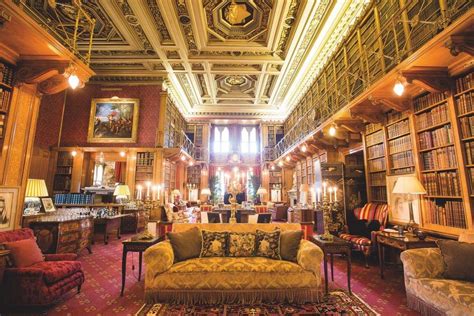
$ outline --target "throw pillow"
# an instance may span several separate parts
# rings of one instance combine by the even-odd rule
[[[39,247],[34,239],[25,239],[23,240],[13,241],[4,243],[6,248],[11,251],[10,253],[14,266],[19,268],[22,267],[27,267],[39,262],[44,262],[44,257]]]
[[[202,247],[200,257],[224,257],[226,254],[226,248],[228,236],[228,232],[216,232],[212,231],[202,230]]]
[[[285,231],[281,232],[280,237],[280,255],[282,260],[285,260],[295,262],[297,261],[297,254],[301,240],[303,237],[303,230],[292,230],[290,231]]]
[[[228,242],[228,257],[250,257],[254,255],[255,251],[255,242],[256,238],[255,234],[251,233],[229,233]]]
[[[195,258],[199,257],[201,252],[201,236],[199,228],[195,227],[186,231],[177,233],[178,232],[168,232],[167,236],[169,239],[172,246],[176,262],[183,261],[188,259]]]
[[[474,244],[467,243],[450,240],[438,240],[437,244],[441,251],[445,265],[444,277],[448,279],[460,280],[474,282],[474,260],[465,260],[465,258],[474,258]]]
[[[272,232],[268,232],[257,230],[256,233],[256,256],[266,257],[272,259],[281,259],[280,252],[280,230],[275,230]]]

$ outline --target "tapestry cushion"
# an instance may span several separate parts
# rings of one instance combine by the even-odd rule
[[[200,257],[224,257],[226,254],[226,248],[228,236],[229,232],[216,232],[212,231],[202,230],[202,247]]]
[[[47,284],[53,284],[73,274],[82,270],[81,262],[77,261],[43,261],[45,262],[40,262],[33,265],[32,268],[39,269],[43,272],[44,279]]]
[[[296,230],[294,231],[285,231],[281,232],[280,237],[280,253],[281,259],[289,261],[296,262],[297,260],[297,255],[300,243],[303,236],[303,230]]]
[[[28,267],[36,263],[44,261],[44,257],[42,253],[35,240],[31,238],[32,239],[25,239],[16,241],[6,242],[4,243],[6,248],[10,250],[10,258],[12,259],[14,267]]]
[[[177,262],[185,260],[192,258],[196,258],[200,256],[202,244],[201,235],[199,228],[194,227],[186,231],[177,233],[173,232],[168,232],[167,235],[168,239],[169,239],[173,249],[175,260]]]
[[[445,265],[444,277],[448,279],[474,282],[474,260],[462,260],[462,258],[474,258],[474,244],[460,242],[452,240],[437,240],[437,244],[441,251]]]
[[[266,257],[273,259],[281,259],[280,252],[280,234],[281,234],[280,230],[275,230],[272,232],[267,232],[256,229],[256,256]]]
[[[252,233],[229,233],[227,250],[228,248],[228,257],[249,257],[254,256],[255,252],[255,245],[256,235]]]

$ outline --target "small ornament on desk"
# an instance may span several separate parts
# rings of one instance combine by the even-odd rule
[[[419,239],[423,241],[427,237],[427,233],[423,231],[418,229],[416,235]]]

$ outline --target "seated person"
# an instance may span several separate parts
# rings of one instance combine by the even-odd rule
[[[231,193],[227,192],[224,195],[224,204],[231,204],[230,201],[230,199],[234,196]]]
[[[237,193],[236,199],[238,204],[242,204],[242,202],[246,201],[246,195],[244,191]]]

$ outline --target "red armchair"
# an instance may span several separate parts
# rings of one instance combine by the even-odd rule
[[[84,281],[84,275],[80,262],[76,260],[78,255],[74,254],[45,254],[45,261],[36,263],[31,266],[19,268],[9,267],[5,268],[3,283],[1,287],[1,303],[5,306],[44,306],[49,305],[55,302],[64,294],[74,288],[78,288],[78,293]],[[0,232],[0,243],[29,239],[35,238],[32,230],[27,228],[5,232]]]
[[[358,208],[354,209],[353,220],[351,221],[348,215],[348,226],[346,225],[343,232],[338,237],[351,242],[353,249],[361,251],[365,257],[365,264],[368,269],[368,258],[375,248],[376,243],[375,236],[375,232],[384,229],[388,220],[389,209],[387,204],[377,203],[368,203],[362,208]]]

